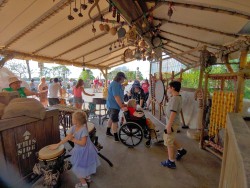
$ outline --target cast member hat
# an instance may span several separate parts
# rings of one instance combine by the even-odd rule
[[[8,79],[9,85],[15,82],[20,82],[21,83],[23,82],[16,77],[12,77]]]

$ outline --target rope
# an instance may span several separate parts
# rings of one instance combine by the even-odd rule
[[[43,174],[42,173],[41,170],[41,164],[40,163],[36,163],[34,167],[33,168],[33,173],[39,175]]]
[[[55,174],[52,174],[52,170],[47,171],[44,175],[44,185],[49,186],[56,185],[56,184],[58,181],[60,174],[58,170]]]

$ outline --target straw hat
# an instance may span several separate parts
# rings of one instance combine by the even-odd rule
[[[18,82],[22,83],[23,82],[16,77],[12,77],[8,79],[9,85],[13,83],[18,81]]]

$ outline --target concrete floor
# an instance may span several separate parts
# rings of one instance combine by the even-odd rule
[[[92,175],[92,181],[89,187],[94,188],[163,188],[214,188],[218,187],[220,174],[221,160],[212,154],[204,150],[199,149],[197,141],[189,139],[186,135],[186,130],[182,129],[180,134],[179,132],[176,137],[179,142],[188,152],[181,160],[176,162],[177,168],[175,169],[169,169],[160,165],[160,162],[167,159],[167,148],[162,144],[153,144],[150,148],[146,148],[143,143],[134,148],[128,148],[120,143],[115,143],[112,138],[105,135],[107,121],[102,125],[98,125],[98,119],[97,118],[89,120],[95,125],[97,131],[97,136],[99,137],[99,141],[104,147],[100,152],[112,162],[114,166],[110,167],[104,160],[100,158],[101,166],[98,167],[96,175]],[[79,181],[71,170],[61,174],[62,188],[73,188]],[[158,129],[163,133],[164,126],[146,111],[146,116],[151,119]],[[31,187],[36,188],[42,188],[42,178]],[[96,97],[101,97],[101,92],[95,96]],[[87,89],[87,92],[91,93],[91,90]],[[92,101],[89,99],[84,99],[87,101]],[[70,147],[67,143],[66,148]]]

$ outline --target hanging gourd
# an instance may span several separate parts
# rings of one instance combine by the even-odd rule
[[[120,13],[121,13],[118,9],[117,14],[117,21],[119,24],[120,20]]]
[[[99,25],[99,29],[102,31],[104,31],[104,25],[102,23]]]
[[[81,7],[80,9],[80,13],[78,15],[79,17],[83,17],[82,13],[81,12]],[[81,0],[80,1],[80,8],[81,6]]]
[[[140,46],[143,47],[145,47],[145,43],[146,44],[144,39],[142,39],[141,43],[140,41]]]
[[[92,24],[92,28],[93,26],[92,31],[94,34],[95,36],[96,30],[94,26],[94,24]]]
[[[117,31],[115,27],[114,26],[114,19],[112,22],[113,26],[109,31],[109,32],[113,37],[117,32]]]
[[[71,2],[70,5],[70,15],[68,15],[68,19],[71,20],[75,19],[74,18],[71,14]]]
[[[108,24],[105,24],[104,26],[104,30],[107,34],[109,32],[110,28]],[[108,19],[106,19],[106,23],[108,23]]]
[[[78,9],[76,7],[76,0],[75,1],[75,8],[73,8],[74,13],[75,12],[78,12]]]
[[[84,10],[86,10],[88,6],[85,4],[85,0],[84,0],[84,4],[81,4],[81,8]]]

